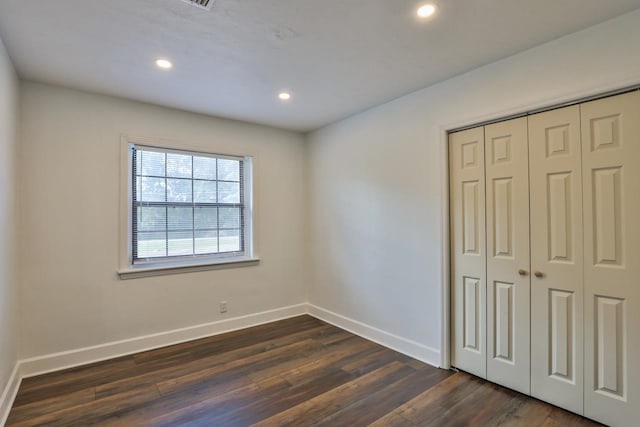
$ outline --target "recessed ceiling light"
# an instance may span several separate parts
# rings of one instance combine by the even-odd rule
[[[436,9],[436,6],[432,4],[426,4],[420,7],[419,7],[417,11],[417,15],[421,18],[427,18],[431,16],[435,13]]]
[[[169,60],[165,59],[157,59],[155,62],[158,67],[162,69],[168,69],[172,68],[172,64]]]
[[[287,101],[291,99],[291,94],[288,92],[281,92],[278,94],[278,98],[283,101]]]

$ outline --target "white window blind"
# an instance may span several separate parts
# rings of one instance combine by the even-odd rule
[[[133,264],[200,258],[214,258],[243,256],[247,247],[246,236],[246,205],[245,170],[248,165],[244,157],[225,156],[153,147],[134,144],[130,146],[132,159],[131,181],[132,255]]]

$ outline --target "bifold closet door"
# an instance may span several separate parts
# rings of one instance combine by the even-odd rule
[[[487,252],[487,379],[526,394],[530,393],[530,279],[528,275],[529,267],[529,200],[527,122],[525,117],[485,126],[485,137]]]
[[[529,116],[529,137],[531,224],[531,389],[532,396],[577,413],[583,414],[583,243],[580,109],[578,105]]]
[[[585,416],[613,426],[634,426],[640,424],[640,92],[630,93],[581,104],[585,243]]]
[[[486,379],[486,281],[485,210],[484,129],[482,127],[449,134],[450,183],[451,265],[452,334],[451,362],[453,366]]]

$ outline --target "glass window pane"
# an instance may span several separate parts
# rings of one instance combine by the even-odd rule
[[[240,175],[240,160],[218,159],[218,165],[217,163],[218,171],[218,180],[233,181],[239,181]]]
[[[219,228],[222,229],[234,228],[235,229],[240,228],[240,208],[224,208],[220,207],[219,210]]]
[[[220,246],[219,252],[231,252],[240,251],[240,229],[234,230],[219,230]]]
[[[161,178],[141,177],[141,187],[140,192],[138,196],[140,201],[153,202],[165,202],[165,178]]]
[[[139,151],[138,154],[141,158],[141,166],[138,173],[142,175],[165,176],[165,153],[149,151]]]
[[[240,187],[239,183],[229,182],[218,182],[218,203],[240,203]]]
[[[195,230],[204,229],[214,229],[218,228],[217,221],[218,221],[217,212],[217,208],[204,207],[200,208],[195,208]]]
[[[195,254],[209,254],[218,252],[218,247],[217,230],[211,231],[195,231]]]
[[[181,232],[168,232],[168,256],[193,255],[193,231],[183,231]]]
[[[205,157],[201,157],[193,156],[193,178],[195,179],[216,180],[216,158]]]
[[[197,181],[193,181],[195,202],[198,203],[214,203],[217,201],[216,196],[216,181],[199,181],[195,180]]]
[[[166,227],[166,211],[164,207],[138,207],[137,216],[137,231],[164,231]]]
[[[142,154],[140,150],[134,149],[135,153],[135,157],[136,163],[135,165],[136,169],[136,175],[141,175],[141,166]]]
[[[168,229],[172,231],[179,230],[191,230],[193,227],[193,211],[191,207],[167,207],[168,221]]]
[[[162,257],[166,256],[166,234],[163,232],[139,232],[137,242],[137,254],[138,258]]]
[[[142,179],[141,177],[137,177],[135,178],[136,182],[136,185],[134,197],[133,201],[137,201],[141,200],[141,183]]]
[[[171,177],[192,178],[192,166],[191,162],[192,156],[188,155],[184,155],[172,153],[167,153],[167,176]]]
[[[239,252],[242,248],[242,208],[225,206],[242,203],[241,181],[242,160],[211,157],[205,155],[194,156],[187,152],[174,151],[166,152],[142,148],[134,149],[136,174],[134,185],[135,216],[136,254],[138,259]],[[195,207],[192,203],[207,204],[218,204],[218,207]]]
[[[192,202],[192,181],[187,179],[167,179],[167,202]]]

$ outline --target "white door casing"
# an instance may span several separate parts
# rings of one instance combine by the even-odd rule
[[[519,118],[486,126],[485,135],[487,258],[487,379],[526,394],[530,393],[530,294],[529,259],[529,188],[528,165],[527,119]]]
[[[613,426],[639,425],[640,416],[640,257],[640,91],[581,104],[583,179],[584,239],[585,315],[585,416]]]
[[[583,251],[581,139],[580,130],[580,109],[578,105],[529,116],[529,144],[531,223],[531,323],[531,395],[579,414],[583,413]]]
[[[452,337],[452,365],[461,369],[612,426],[637,425],[640,414],[640,282],[640,90],[522,118],[450,134],[450,182]]]
[[[453,305],[451,320],[453,325],[452,332],[451,365],[486,379],[486,285],[485,204],[484,131],[481,127],[449,134],[451,229],[451,300]]]

